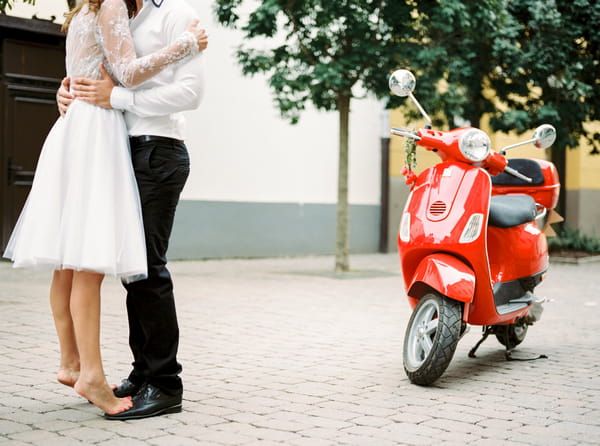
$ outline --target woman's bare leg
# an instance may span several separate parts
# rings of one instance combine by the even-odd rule
[[[100,291],[103,275],[89,272],[83,272],[74,271],[71,294],[71,311],[80,359],[81,368],[79,377],[74,387],[78,393],[109,414],[117,414],[132,407],[131,398],[116,398],[106,380],[101,359],[100,346]]]
[[[58,373],[57,380],[61,383],[68,386],[73,387],[79,376],[80,365],[79,354],[77,347],[72,319],[70,309],[70,299],[73,274],[73,270],[56,270],[54,272],[50,290],[50,302],[60,347],[60,367]]]

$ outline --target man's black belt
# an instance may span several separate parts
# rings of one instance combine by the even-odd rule
[[[130,137],[130,143],[137,145],[145,143],[153,142],[182,143],[185,141],[168,137],[149,135],[142,135],[140,136],[134,136]]]

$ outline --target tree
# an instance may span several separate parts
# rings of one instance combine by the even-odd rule
[[[410,44],[400,46],[404,58],[410,60],[410,67],[419,73],[419,97],[427,109],[444,112],[436,118],[453,126],[465,120],[477,127],[483,114],[489,114],[492,129],[507,132],[514,130],[523,133],[542,123],[551,123],[557,128],[557,139],[552,154],[563,184],[565,176],[565,148],[576,148],[583,137],[593,146],[592,153],[599,153],[600,135],[583,127],[583,123],[600,119],[598,80],[600,76],[600,34],[596,31],[600,25],[600,3],[595,0],[486,0],[479,2],[465,2],[461,0],[430,0],[417,2],[413,14],[415,18],[414,37]]]
[[[503,31],[508,20],[507,0],[484,0],[476,2],[465,2],[461,0],[423,0],[415,3],[412,12],[411,37],[397,46],[401,58],[408,61],[408,68],[416,73],[418,81],[418,97],[426,109],[434,112],[433,120],[438,127],[445,124],[455,127],[467,120],[472,126],[479,127],[482,114],[496,111],[497,104],[485,94],[489,87],[489,77],[498,65],[497,59],[492,52],[497,38],[504,38]],[[412,117],[418,116],[413,108],[409,108],[405,111]]]
[[[490,124],[496,129],[506,131],[512,128],[522,131],[545,122],[553,124],[557,130],[557,139],[552,152],[552,161],[557,167],[561,182],[564,186],[566,175],[566,149],[578,147],[583,138],[592,146],[591,154],[600,154],[600,133],[585,128],[583,123],[600,120],[600,36],[597,31],[600,21],[600,4],[595,0],[549,0],[544,2],[522,0],[509,2],[511,29],[519,45],[504,46],[497,49],[501,62],[496,79],[493,84],[498,96],[508,107],[508,111],[496,111]],[[561,194],[559,208],[562,213],[565,209],[565,194]]]
[[[397,31],[410,29],[410,8],[404,1],[376,0],[263,0],[250,13],[246,23],[242,23],[237,11],[243,0],[216,0],[215,10],[218,20],[225,25],[243,30],[247,44],[239,47],[237,57],[244,74],[266,73],[277,105],[283,116],[295,123],[309,101],[318,109],[329,111],[337,110],[339,114],[339,145],[338,196],[336,220],[335,270],[349,271],[348,189],[348,134],[350,106],[354,87],[360,84],[362,89],[379,97],[389,96],[386,75],[399,66],[397,55]],[[251,44],[256,37],[272,43],[271,48],[264,50],[252,49]]]
[[[593,153],[599,153],[600,134],[585,131],[583,123],[600,119],[600,93],[598,89],[600,74],[600,36],[597,31],[600,21],[600,3],[595,0],[550,0],[543,2],[531,0],[512,0],[508,6],[510,21],[508,28],[518,44],[499,45],[495,48],[500,64],[492,84],[500,100],[508,105],[509,111],[497,110],[491,124],[499,130],[508,130],[512,127],[522,131],[544,122],[549,122],[557,126],[557,146],[576,148],[583,137],[591,144]]]

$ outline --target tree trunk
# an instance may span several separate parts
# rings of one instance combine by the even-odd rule
[[[348,194],[348,181],[349,123],[350,101],[350,94],[338,93],[338,100],[339,126],[339,154],[338,177],[338,197],[336,217],[336,237],[335,272],[345,272],[349,271],[349,217]]]

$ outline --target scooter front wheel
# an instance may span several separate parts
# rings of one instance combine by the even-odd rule
[[[460,303],[434,292],[425,295],[416,306],[409,321],[405,334],[403,360],[406,373],[411,382],[420,385],[430,385],[441,376],[448,366],[454,354],[460,335],[462,312]]]

